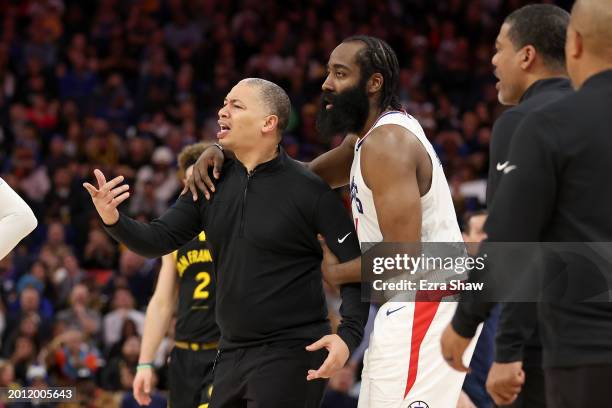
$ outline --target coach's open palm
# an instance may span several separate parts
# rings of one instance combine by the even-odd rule
[[[306,350],[310,351],[314,351],[326,348],[329,354],[321,366],[316,370],[312,369],[308,370],[307,379],[308,381],[320,378],[329,378],[344,366],[349,357],[349,349],[345,342],[336,334],[326,335],[316,342],[306,347]]]
[[[213,176],[216,180],[220,178],[222,166],[225,160],[223,152],[219,148],[212,146],[204,150],[194,165],[193,169],[193,173],[188,179],[182,193],[186,193],[188,189],[192,194],[193,200],[197,202],[198,194],[198,190],[202,191],[207,199],[210,199],[210,194],[215,191],[214,183],[209,176],[209,168],[213,166]]]
[[[115,224],[119,219],[119,214],[117,207],[129,197],[129,185],[125,184],[120,186],[124,179],[124,176],[119,176],[107,182],[105,177],[100,170],[95,169],[94,174],[98,183],[98,189],[89,183],[83,183],[84,188],[88,191],[92,199],[94,206],[105,224],[110,225]]]

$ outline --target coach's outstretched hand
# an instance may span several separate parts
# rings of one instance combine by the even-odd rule
[[[204,150],[194,165],[193,169],[193,173],[189,178],[181,194],[185,193],[188,189],[192,194],[193,200],[197,202],[198,196],[198,190],[201,190],[204,194],[207,200],[210,199],[210,195],[215,191],[214,183],[209,176],[209,168],[213,166],[213,176],[215,179],[219,179],[224,161],[224,155],[222,151],[215,146],[210,146]]]
[[[308,370],[307,379],[309,381],[320,378],[328,378],[344,366],[349,357],[349,349],[345,342],[336,334],[324,336],[316,342],[306,347],[306,350],[310,351],[314,351],[326,348],[329,354],[319,369],[316,370],[312,369]]]
[[[151,397],[153,378],[153,369],[151,368],[137,370],[136,375],[133,382],[133,394],[135,398],[139,405],[144,406],[148,405],[152,402]]]
[[[442,334],[441,341],[441,350],[444,360],[454,369],[461,372],[468,372],[469,368],[464,365],[463,358],[464,353],[472,339],[460,336],[453,328],[450,322]]]
[[[83,183],[84,188],[88,191],[92,199],[94,205],[101,218],[106,225],[114,225],[119,219],[119,214],[117,207],[130,196],[129,185],[125,184],[120,186],[118,185],[124,181],[124,176],[119,176],[107,182],[105,177],[100,170],[95,169],[94,174],[98,183],[98,189],[89,183]]]

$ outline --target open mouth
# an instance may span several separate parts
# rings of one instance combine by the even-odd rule
[[[217,138],[220,139],[224,138],[228,134],[231,129],[229,126],[223,123],[219,123],[220,129],[220,130],[217,134]]]
[[[322,103],[326,110],[328,110],[332,109],[334,105],[333,104],[332,98],[331,98],[328,96],[323,96]]]

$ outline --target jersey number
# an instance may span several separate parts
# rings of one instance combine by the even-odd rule
[[[199,272],[195,278],[196,282],[202,282],[195,288],[193,296],[194,299],[208,299],[209,295],[209,291],[204,289],[210,284],[211,280],[210,274],[207,272]]]

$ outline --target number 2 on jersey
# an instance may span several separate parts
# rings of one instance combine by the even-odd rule
[[[198,282],[202,282],[195,288],[193,296],[194,299],[208,299],[209,295],[209,291],[205,290],[208,285],[210,284],[211,280],[210,274],[207,272],[199,272],[194,279]]]

